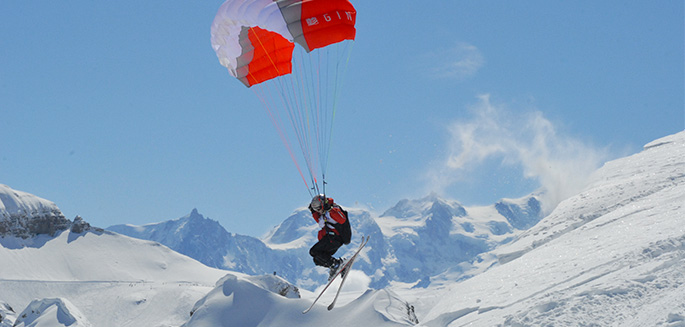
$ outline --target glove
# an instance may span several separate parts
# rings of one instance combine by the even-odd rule
[[[320,217],[320,218],[318,222],[319,227],[322,229],[326,228],[325,227],[325,216],[324,216]]]

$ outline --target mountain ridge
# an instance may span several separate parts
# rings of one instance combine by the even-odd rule
[[[354,266],[372,278],[371,287],[382,288],[388,285],[390,281],[415,282],[440,273],[454,265],[472,260],[479,254],[511,240],[535,217],[541,219],[540,203],[536,194],[519,199],[504,199],[489,207],[475,208],[473,215],[457,201],[441,199],[435,192],[423,198],[414,200],[403,199],[378,217],[365,210],[356,208],[347,208],[355,235],[371,235],[368,254]],[[160,242],[179,252],[190,256],[212,267],[234,270],[249,274],[261,274],[275,272],[306,289],[313,289],[325,281],[325,273],[314,268],[307,250],[316,242],[317,226],[306,208],[300,208],[260,239],[253,237],[229,233],[217,222],[203,216],[194,208],[189,215],[179,218],[142,226],[126,225],[114,225],[106,229],[130,236]],[[343,247],[336,255],[345,256],[358,240],[354,235],[351,247]],[[439,251],[441,247],[453,247],[454,251]],[[506,216],[501,214],[506,209]]]

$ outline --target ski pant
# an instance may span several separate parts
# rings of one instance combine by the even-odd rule
[[[342,239],[337,235],[325,234],[310,250],[309,252],[312,257],[315,264],[319,266],[329,267],[334,263],[333,255],[343,244]]]

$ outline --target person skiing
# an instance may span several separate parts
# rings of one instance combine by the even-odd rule
[[[347,212],[334,202],[332,198],[327,198],[323,195],[317,195],[311,201],[309,208],[315,221],[318,223],[321,228],[318,233],[318,242],[312,246],[309,252],[312,257],[315,264],[321,266],[329,268],[329,279],[335,275],[338,269],[343,266],[344,259],[332,257],[343,244],[349,244],[351,239],[351,231]]]

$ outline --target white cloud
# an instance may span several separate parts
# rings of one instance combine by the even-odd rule
[[[455,46],[447,48],[437,49],[432,52],[426,54],[423,59],[426,64],[421,66],[428,67],[432,67],[428,71],[431,76],[438,78],[445,78],[461,80],[475,75],[485,62],[484,58],[478,48],[472,45],[465,43],[457,43]]]
[[[447,155],[429,174],[431,185],[441,191],[461,181],[472,171],[477,169],[485,160],[499,159],[503,164],[520,166],[525,178],[535,179],[546,192],[543,202],[545,209],[550,210],[563,200],[582,191],[588,181],[589,176],[609,158],[606,149],[599,149],[570,136],[560,134],[557,127],[539,111],[514,112],[503,105],[495,105],[491,103],[489,95],[481,95],[478,103],[471,108],[472,118],[465,121],[457,121],[448,126],[450,137],[448,144]]]

